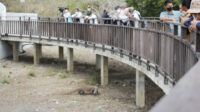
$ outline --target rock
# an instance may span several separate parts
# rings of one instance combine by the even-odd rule
[[[121,85],[124,87],[126,87],[126,84]]]
[[[56,100],[56,104],[59,104],[58,100],[57,102]]]

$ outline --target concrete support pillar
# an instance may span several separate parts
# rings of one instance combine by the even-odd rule
[[[13,60],[15,61],[19,61],[19,42],[13,42]]]
[[[34,53],[33,52],[34,55],[34,65],[36,65],[40,63],[40,45],[38,44],[34,44],[34,51],[33,49]]]
[[[73,72],[74,71],[74,67],[73,54],[73,48],[67,48],[67,71],[69,72]]]
[[[41,59],[42,55],[42,44],[39,44],[39,56]]]
[[[103,86],[108,85],[108,57],[102,56],[101,57],[101,85]]]
[[[100,70],[101,66],[101,56],[97,54],[96,55],[96,70]]]
[[[64,48],[60,46],[59,46],[58,50],[59,48],[58,52],[59,50],[58,54],[59,52],[59,60],[63,60],[64,58]]]
[[[7,42],[3,41],[0,40],[0,59],[2,59],[12,55],[13,53],[13,49],[12,51],[13,47],[13,43],[12,45]]]
[[[139,71],[137,69],[136,72],[136,106],[137,106],[141,108],[143,108],[145,105],[145,75]]]

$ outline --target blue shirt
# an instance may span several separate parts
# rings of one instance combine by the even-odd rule
[[[184,24],[185,26],[189,27],[190,26],[192,21],[193,21],[193,17],[191,15],[191,18],[185,21]]]
[[[105,13],[103,13],[102,16],[102,18],[110,18],[108,17],[110,16]]]
[[[192,21],[194,20],[192,16],[191,18],[184,22],[184,25],[188,27],[190,26]],[[200,30],[200,23],[199,21],[196,25],[197,29]]]
[[[180,22],[180,17],[184,17],[184,14],[179,11],[174,11],[173,9],[172,14],[170,14],[166,11],[162,12],[161,11],[160,18],[164,17],[171,18],[175,19],[179,24]],[[174,33],[174,25],[172,24],[170,24],[170,32],[173,33]],[[178,26],[178,36],[181,36],[181,26]]]
[[[180,16],[183,17],[184,17],[184,14],[179,11],[174,11],[173,9],[172,14],[168,14],[168,12],[167,11],[161,12],[160,17],[160,18],[163,17],[171,18],[175,19],[179,24],[180,20]]]
[[[200,29],[200,22],[198,22],[196,26],[199,31]]]

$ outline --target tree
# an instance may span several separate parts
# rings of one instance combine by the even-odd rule
[[[160,13],[160,12],[164,11],[164,1],[166,0],[126,0],[127,4],[129,7],[132,6],[137,10],[140,11],[143,17],[159,17]],[[177,10],[179,9],[179,6],[181,1],[179,0],[173,0],[174,5],[174,9]]]

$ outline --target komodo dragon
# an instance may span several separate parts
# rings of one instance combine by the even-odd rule
[[[98,95],[99,94],[98,91],[98,86],[83,86],[79,88],[78,88],[67,93],[65,94],[70,95],[77,92],[81,95]]]

